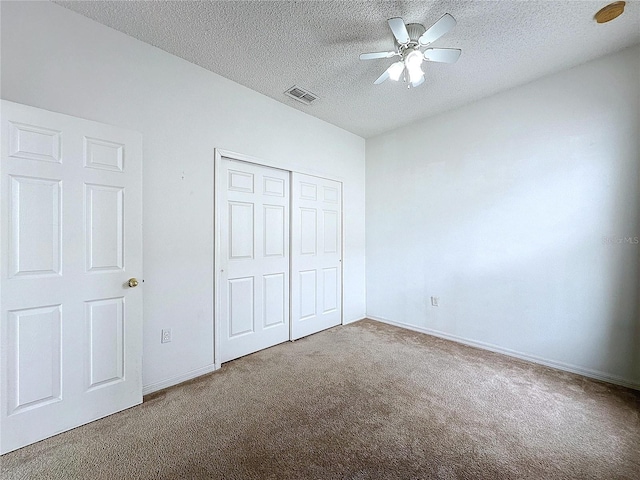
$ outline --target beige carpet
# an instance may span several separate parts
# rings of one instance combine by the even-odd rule
[[[640,393],[374,322],[363,321],[343,327],[338,327],[292,343],[287,343],[225,364],[221,370],[191,382],[148,396],[142,405],[6,455],[0,458],[2,479],[206,479],[580,479],[640,479]]]

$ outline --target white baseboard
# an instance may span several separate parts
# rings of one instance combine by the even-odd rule
[[[181,374],[162,381],[143,386],[143,396],[187,381],[214,371],[218,369],[213,363],[204,367]]]
[[[600,371],[588,369],[578,366],[539,357],[519,352],[494,345],[449,334],[435,330],[394,321],[379,317],[368,315],[367,318],[383,323],[434,336],[459,343],[517,358],[534,363],[577,374],[594,379],[638,390],[640,390],[640,384],[623,378],[605,373]]]
[[[361,317],[349,320],[344,320],[342,324],[345,325],[352,323],[363,320],[370,317],[364,316]]]
[[[184,382],[205,374],[218,370],[221,366],[220,364],[212,364],[201,368],[158,382],[143,386],[143,396]],[[365,319],[368,317],[364,316],[359,318],[343,322],[344,325]]]

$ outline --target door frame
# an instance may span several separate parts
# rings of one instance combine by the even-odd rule
[[[345,250],[344,207],[344,179],[339,176],[329,176],[313,170],[301,169],[289,163],[270,161],[257,157],[239,153],[224,149],[214,148],[214,178],[213,213],[214,217],[213,228],[214,245],[213,296],[213,331],[214,365],[215,370],[221,368],[221,348],[220,335],[221,327],[219,289],[221,231],[220,218],[218,208],[221,204],[220,193],[223,179],[220,174],[220,170],[223,157],[229,159],[281,170],[288,172],[291,180],[293,172],[340,182],[340,202],[341,214],[340,218],[341,232],[340,239],[341,243],[340,254],[342,260],[340,273],[341,281],[340,295],[341,301],[340,325],[344,325],[344,254]],[[289,286],[290,294],[292,289],[291,277],[292,233],[291,228],[289,232],[290,258]],[[290,314],[289,341],[291,341],[291,316]],[[289,303],[289,310],[291,314],[291,293]],[[290,208],[290,223],[293,212]],[[291,192],[293,185],[291,181],[289,187]]]

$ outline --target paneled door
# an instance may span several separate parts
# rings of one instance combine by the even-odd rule
[[[342,312],[341,303],[342,258],[341,209],[341,183],[318,177],[294,173],[292,175],[292,262],[291,339],[294,340],[340,324]]]
[[[222,157],[218,168],[217,195],[219,262],[218,300],[219,336],[219,362],[225,362],[289,340],[289,172]]]
[[[0,352],[0,452],[5,453],[142,402],[141,368],[142,352],[142,290],[131,277],[142,276],[142,200],[141,196],[142,140],[139,133],[9,102],[1,101],[1,189]]]

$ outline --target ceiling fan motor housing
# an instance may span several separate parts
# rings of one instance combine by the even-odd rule
[[[406,24],[407,31],[411,40],[406,44],[400,44],[394,39],[396,43],[398,50],[402,60],[404,61],[410,52],[419,49],[420,45],[418,40],[426,30],[424,26],[416,23]]]
[[[411,23],[406,25],[407,29],[410,39],[410,43],[414,43],[418,44],[418,40],[426,30],[426,29],[423,25],[415,23]]]

